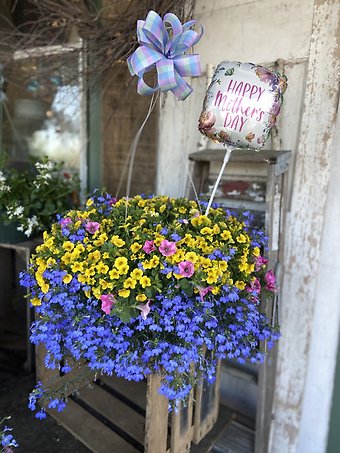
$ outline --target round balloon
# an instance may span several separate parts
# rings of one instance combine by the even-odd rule
[[[203,109],[199,119],[199,130],[205,135],[214,141],[235,147],[260,149],[266,141],[280,111],[283,99],[283,94],[288,86],[286,77],[268,69],[251,63],[245,63],[224,61],[217,66],[203,103]]]

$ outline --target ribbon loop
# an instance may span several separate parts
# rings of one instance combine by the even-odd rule
[[[185,81],[182,77],[189,77],[201,75],[200,60],[199,55],[195,54],[185,54],[192,46],[198,42],[202,35],[203,31],[202,25],[200,34],[189,28],[197,23],[195,20],[189,21],[182,25],[177,16],[171,13],[167,13],[163,19],[154,11],[149,11],[145,21],[141,20],[137,20],[137,37],[140,45],[128,59],[127,62],[131,75],[138,75],[138,79],[137,93],[144,95],[151,94],[158,90],[165,92],[170,90],[179,99],[184,100],[192,91],[191,87]],[[153,68],[155,66],[157,73],[157,85],[153,88],[147,85],[143,78],[145,73]],[[171,28],[169,32],[165,24],[169,24]]]

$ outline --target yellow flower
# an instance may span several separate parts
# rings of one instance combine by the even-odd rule
[[[138,249],[139,251],[142,247],[143,246],[136,242],[132,244],[131,243],[130,249],[133,253],[137,253],[138,251]]]
[[[122,289],[118,291],[118,294],[120,297],[127,298],[130,296],[130,290],[128,289]]]
[[[245,235],[244,234],[240,234],[240,235],[236,237],[236,241],[239,243],[246,243],[247,241],[247,239]]]
[[[93,242],[93,243],[96,247],[100,247],[102,245],[106,242],[108,238],[106,234],[107,233],[101,233]]]
[[[197,262],[199,257],[198,256],[195,252],[186,252],[184,256],[185,260],[192,261],[190,262],[195,263]]]
[[[68,252],[66,252],[64,256],[61,257],[61,261],[65,264],[67,265],[71,263],[72,259],[72,257],[70,253]]]
[[[142,294],[138,294],[136,297],[136,300],[139,302],[144,302],[147,298],[145,294],[141,293]]]
[[[140,269],[134,269],[130,274],[131,277],[136,280],[140,280],[140,279],[143,275],[143,271]]]
[[[86,206],[88,207],[92,206],[94,202],[93,199],[89,198],[86,202]]]
[[[235,283],[235,286],[241,290],[245,290],[244,289],[246,285],[245,282],[237,280]]]
[[[40,286],[41,289],[44,294],[46,294],[48,292],[49,288],[49,284],[45,283],[42,283]]]
[[[41,304],[41,300],[39,298],[35,297],[36,298],[31,299],[31,301],[30,301],[33,306],[40,306]]]
[[[260,249],[259,247],[255,247],[253,250],[253,255],[257,257],[260,255]]]
[[[130,277],[129,277],[124,281],[123,285],[125,289],[130,289],[128,288],[134,289],[136,286],[136,282],[137,284],[136,280],[135,280]]]
[[[126,266],[128,263],[128,261],[126,257],[119,257],[115,259],[114,266],[118,269],[123,266]]]
[[[94,250],[96,251],[92,252],[88,255],[89,259],[90,260],[96,262],[100,260],[101,256],[101,252],[98,250]]]
[[[98,299],[100,299],[100,298],[102,292],[100,287],[94,287],[96,288],[92,288],[92,292],[94,296]]]
[[[226,241],[234,242],[232,238],[231,232],[228,230],[224,230],[220,235],[221,238]]]
[[[71,252],[74,248],[74,244],[70,241],[65,241],[67,242],[64,242],[62,246],[64,250],[68,251],[66,252]]]
[[[77,244],[76,248],[75,246],[75,251],[76,249],[79,253],[83,253],[85,251],[85,247],[81,244]]]
[[[222,260],[223,261],[219,261],[218,264],[219,269],[223,272],[225,272],[228,268],[228,264],[227,262]]]
[[[113,289],[113,284],[111,283],[109,283],[103,279],[100,279],[99,282],[100,285],[103,290],[109,289]]]
[[[103,274],[107,274],[109,270],[109,267],[101,261],[97,264],[96,268],[98,272],[98,273]]]
[[[47,266],[53,266],[56,262],[56,260],[54,258],[50,257],[49,259],[48,257],[47,263],[46,261]]]
[[[119,277],[119,273],[117,269],[113,269],[109,272],[109,276],[111,280],[118,279]]]
[[[151,286],[151,282],[149,278],[147,276],[143,276],[140,280],[140,283],[143,288],[145,288],[149,286]]]
[[[63,281],[66,285],[67,284],[71,282],[73,277],[71,276],[73,275],[67,274],[63,277]]]
[[[78,275],[77,280],[78,278],[79,283],[84,284],[87,282],[87,277],[84,275]]]
[[[72,272],[81,272],[83,269],[83,263],[77,262],[76,262],[72,264],[71,268]]]

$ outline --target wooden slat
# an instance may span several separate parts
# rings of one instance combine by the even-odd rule
[[[143,446],[144,440],[144,430],[145,418],[115,397],[109,394],[98,385],[90,386],[88,386],[81,390],[79,398],[109,420],[116,426],[126,433],[127,435],[136,440]]]
[[[69,399],[67,408],[61,413],[49,411],[52,416],[78,439],[88,448],[93,452],[98,453],[121,453],[136,453],[139,451],[136,449],[106,426],[104,424],[97,420],[85,410],[73,401]]]
[[[291,152],[288,152],[283,150],[279,151],[273,150],[266,150],[256,151],[250,150],[236,149],[231,152],[230,161],[233,162],[267,162],[272,164],[276,163],[277,159],[281,156]],[[214,161],[222,161],[224,157],[226,148],[222,147],[218,149],[208,149],[201,151],[194,152],[189,154],[189,159],[195,161],[207,162]]]
[[[148,377],[147,394],[147,402],[146,419],[145,430],[146,434],[145,439],[145,453],[166,453],[167,449],[168,418],[168,400],[164,396],[159,394],[159,390],[161,378],[159,375],[152,375]]]
[[[193,436],[192,440],[196,445],[201,441],[208,432],[212,429],[218,418],[219,405],[220,373],[221,361],[218,362],[216,373],[216,379],[214,383],[209,385],[206,381],[202,385],[197,385],[195,395],[195,410],[194,417]]]
[[[181,402],[178,413],[173,413],[171,417],[171,453],[186,453],[190,451],[190,447],[192,439],[193,431],[192,425],[193,411],[193,391],[190,396],[190,399],[186,407],[182,407]]]
[[[146,389],[147,385],[145,381],[133,382],[135,381],[128,381],[122,378],[119,378],[115,376],[111,376],[101,375],[98,379],[115,390],[128,399],[132,401],[136,404],[141,408],[145,410],[146,408]]]

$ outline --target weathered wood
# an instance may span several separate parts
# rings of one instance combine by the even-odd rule
[[[166,453],[167,449],[168,417],[168,400],[163,395],[159,394],[159,389],[161,382],[161,377],[158,375],[148,375],[147,394],[147,406],[146,411],[145,434],[145,453]]]
[[[90,414],[75,402],[69,399],[68,404],[68,408],[64,412],[58,413],[50,411],[51,415],[63,426],[88,447],[92,452],[99,453],[117,452],[132,453],[136,453],[140,450],[138,450],[132,446],[121,437]]]
[[[144,441],[144,426],[145,420],[143,416],[135,411],[126,404],[96,384],[92,384],[91,386],[87,386],[82,389],[78,398],[79,398],[97,412],[98,412],[113,423],[113,425],[117,427],[128,436],[143,445]]]
[[[214,383],[209,383],[205,378],[201,384],[196,386],[194,398],[195,404],[193,432],[193,443],[198,444],[211,429],[212,429],[218,418],[219,405],[220,373],[221,361],[218,361],[216,373],[216,379]]]
[[[180,402],[178,412],[173,412],[171,419],[171,453],[186,453],[190,451],[190,447],[192,439],[193,431],[192,425],[193,411],[193,393],[192,391],[189,400],[184,407]]]
[[[282,338],[278,350],[278,360],[270,439],[268,446],[263,446],[262,452],[278,453],[284,451],[325,451],[331,393],[330,385],[322,385],[332,381],[338,337],[330,334],[339,330],[338,311],[339,303],[333,293],[327,301],[323,295],[330,284],[339,289],[339,268],[329,264],[328,272],[323,272],[333,256],[332,245],[338,244],[339,232],[338,224],[332,216],[328,217],[327,227],[333,227],[326,230],[324,217],[328,197],[336,197],[336,191],[328,192],[332,167],[339,150],[333,146],[338,100],[339,87],[337,83],[340,69],[339,61],[340,41],[339,25],[340,5],[338,0],[315,0],[306,86],[294,174],[292,180],[292,196],[285,228],[285,235],[282,292]],[[326,306],[332,308],[329,318],[317,317],[318,309],[321,313]],[[314,359],[314,346],[321,342],[323,346]],[[316,332],[323,332],[321,341]]]

